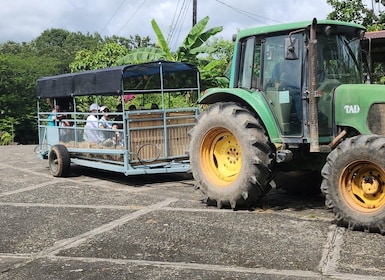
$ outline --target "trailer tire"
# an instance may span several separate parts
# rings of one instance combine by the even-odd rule
[[[64,177],[68,175],[70,170],[70,157],[69,153],[67,149],[64,145],[53,145],[49,153],[48,159],[49,167],[51,174],[55,177]]]
[[[327,161],[322,170],[323,181],[321,186],[321,190],[325,197],[325,205],[334,212],[336,221],[338,225],[345,226],[352,230],[358,230],[370,232],[378,232],[385,235],[385,137],[376,135],[360,135],[348,139],[344,141],[334,150],[327,156]]]
[[[191,139],[189,149],[191,170],[200,190],[204,193],[206,204],[216,203],[218,208],[229,206],[234,209],[252,206],[271,189],[270,182],[272,178],[274,169],[274,147],[270,142],[265,130],[258,119],[248,110],[232,102],[223,102],[212,105],[199,116],[196,125],[190,132]]]

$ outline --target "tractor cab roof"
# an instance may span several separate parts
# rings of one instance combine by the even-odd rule
[[[283,34],[287,34],[293,31],[310,28],[312,22],[311,20],[299,22],[289,23],[274,25],[270,25],[252,28],[241,31],[237,34],[237,40],[241,38],[247,37],[255,35]],[[353,33],[359,35],[358,32],[365,31],[365,27],[361,25],[353,23],[346,22],[333,20],[317,20],[317,27],[320,28],[328,26],[332,27],[332,32],[337,34],[342,33]]]

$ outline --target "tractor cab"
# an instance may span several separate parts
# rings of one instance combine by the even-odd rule
[[[310,52],[309,54],[310,33],[308,27],[287,25],[287,27],[279,26],[272,30],[264,29],[249,35],[246,31],[238,35],[237,50],[233,65],[239,68],[233,71],[232,86],[253,90],[263,95],[273,115],[278,128],[280,137],[288,138],[289,142],[303,143],[309,136],[308,122],[309,116],[309,94],[315,94],[317,98],[318,108],[319,136],[327,141],[333,136],[332,104],[333,100],[332,95],[334,89],[341,84],[359,84],[363,81],[360,43],[360,39],[364,31],[356,25],[344,24],[327,21],[317,22],[316,52],[313,54],[316,64],[313,69],[309,69]],[[315,92],[310,92],[310,73],[315,81]]]

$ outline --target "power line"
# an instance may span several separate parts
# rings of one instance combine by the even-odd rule
[[[133,19],[133,18],[144,4],[145,2],[145,0],[143,0],[143,1],[138,7],[132,15],[133,16],[129,17],[122,27],[121,27],[117,33],[118,35],[122,30],[126,25],[127,25],[129,21]]]
[[[283,22],[279,21],[262,16],[246,11],[243,10],[236,7],[230,5],[219,0],[215,0],[219,3],[243,15],[259,22],[265,24],[267,24],[267,22],[262,21],[256,18],[254,18],[257,17],[262,18],[266,20],[275,22],[280,23],[282,23]],[[254,17],[252,16],[256,16]]]
[[[114,17],[115,17],[117,13],[125,2],[127,1],[125,0],[123,0],[114,13],[106,24],[103,28],[100,34],[102,34],[107,27],[111,22]]]
[[[172,21],[167,38],[167,42],[169,42],[172,36],[175,29],[174,26],[175,18],[179,7],[180,1],[181,0],[178,0],[175,10]]]
[[[189,0],[188,3],[185,8],[183,14],[184,12],[182,19],[183,17],[183,20],[180,25],[178,34],[175,40],[175,44],[177,42],[181,33],[183,26],[183,24],[186,18],[187,12],[189,11],[190,5],[191,2]]]
[[[168,42],[170,49],[173,42],[175,45],[180,35],[181,31],[183,27],[183,23],[186,18],[186,15],[189,8],[189,5],[190,1],[188,0],[184,0],[181,7],[175,24],[171,35]],[[175,33],[176,31],[178,35],[176,36],[175,37]]]

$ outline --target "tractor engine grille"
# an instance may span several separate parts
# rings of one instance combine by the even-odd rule
[[[379,103],[377,104],[373,104],[370,109],[369,112],[367,121],[370,131],[374,134],[385,135],[385,103]]]

